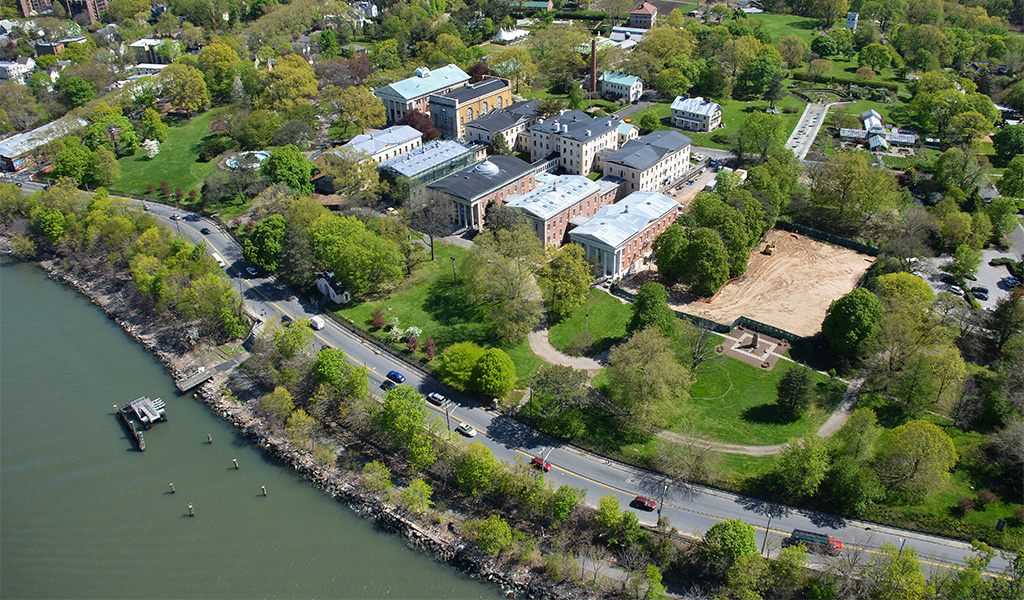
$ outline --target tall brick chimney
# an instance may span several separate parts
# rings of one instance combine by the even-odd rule
[[[591,93],[594,94],[597,90],[597,77],[596,42],[596,38],[593,38],[591,42]]]

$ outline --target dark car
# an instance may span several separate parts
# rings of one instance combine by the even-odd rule
[[[947,273],[942,273],[940,276],[940,281],[951,285],[957,283],[953,276]]]
[[[985,301],[989,300],[989,296],[987,292],[983,292],[979,291],[973,294],[976,299],[981,301]]]
[[[641,496],[637,496],[630,502],[630,506],[637,509],[650,512],[656,510],[656,502],[652,499]]]
[[[989,291],[989,288],[980,286],[976,286],[970,288],[971,293],[975,294],[979,294],[979,293],[988,295]]]
[[[395,389],[399,386],[395,382],[385,378],[381,386],[385,391]]]
[[[533,465],[545,472],[549,472],[552,466],[551,463],[548,462],[539,457],[535,457],[532,461]]]
[[[405,376],[399,372],[393,370],[388,372],[387,377],[388,379],[393,381],[397,383],[403,383],[405,380]]]
[[[204,227],[200,229],[200,233],[204,235],[209,235],[211,232],[210,228]]]
[[[258,275],[257,271],[254,267],[250,266],[249,266],[245,268],[245,270],[250,276],[254,277]]]

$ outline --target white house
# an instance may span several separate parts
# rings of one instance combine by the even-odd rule
[[[15,81],[22,84],[26,83],[28,78],[35,68],[36,64],[34,60],[30,57],[20,57],[14,61],[0,61],[0,81]]]
[[[455,89],[466,85],[471,77],[453,63],[449,65],[432,70],[426,67],[417,68],[414,76],[377,89],[373,92],[381,99],[385,107],[387,122],[392,123],[400,119],[408,112],[415,109],[425,114],[430,115],[429,96],[445,94]]]
[[[702,97],[686,98],[679,95],[671,105],[672,123],[676,126],[686,130],[707,132],[712,131],[721,125],[722,108],[719,104],[702,99]]]
[[[691,138],[671,129],[654,132],[636,140],[632,140],[623,145],[621,149],[604,157],[603,174],[620,178],[625,181],[624,192],[647,191],[657,191],[685,177],[689,170]]]
[[[604,71],[598,78],[598,86],[600,94],[603,96],[607,95],[626,98],[630,102],[638,101],[643,92],[643,81],[638,77],[621,73]]]
[[[336,304],[345,304],[351,301],[351,294],[340,284],[333,281],[333,272],[328,274],[319,276],[316,280],[317,289],[322,293],[325,299]]]

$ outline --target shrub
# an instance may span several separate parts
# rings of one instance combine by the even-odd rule
[[[217,136],[206,139],[202,143],[198,157],[200,162],[208,162],[222,153],[236,147],[236,142],[231,137],[225,136]]]
[[[385,322],[384,312],[379,308],[374,310],[371,314],[372,324],[374,328],[379,329],[384,326]]]
[[[975,502],[973,499],[966,497],[961,497],[958,501],[958,506],[961,512],[965,514],[971,512],[975,510]]]
[[[407,339],[407,346],[410,353],[414,353],[418,349],[419,345],[419,341],[418,337],[414,336],[409,336]]]
[[[983,507],[997,502],[998,498],[995,493],[987,489],[982,490],[978,491],[978,503]]]
[[[1020,508],[1017,508],[1014,513],[1014,517],[1016,520],[1018,525],[1024,525],[1024,507]]]
[[[167,181],[163,180],[160,183],[160,191],[162,196],[166,197],[170,197],[171,193],[170,187]]]
[[[147,184],[145,189],[147,194],[151,194],[154,190],[155,186],[152,184]]]
[[[425,345],[424,354],[428,362],[434,359],[436,351],[436,341],[432,338],[428,338]]]

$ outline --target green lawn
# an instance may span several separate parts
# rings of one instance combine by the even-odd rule
[[[669,428],[675,430],[694,430],[710,439],[728,443],[762,445],[785,443],[788,439],[801,436],[817,429],[826,419],[841,397],[846,386],[840,382],[831,382],[828,377],[814,373],[822,400],[810,412],[792,423],[775,408],[776,388],[784,373],[792,368],[804,368],[788,361],[780,361],[771,372],[734,359],[723,358],[714,365],[702,365],[691,389],[684,416]]]
[[[616,297],[593,287],[585,304],[577,308],[567,317],[560,322],[551,325],[549,336],[552,345],[565,353],[587,332],[587,323],[589,322],[589,333],[592,340],[590,355],[603,352],[622,339],[626,333],[626,327],[631,315],[631,306],[620,302]],[[585,317],[589,314],[589,320]]]
[[[722,120],[723,126],[710,133],[683,132],[692,139],[695,146],[729,149],[731,139],[743,124],[748,113],[756,111],[763,111],[768,109],[769,103],[763,100],[753,101],[745,101],[733,100],[722,103]],[[777,108],[784,111],[788,108],[797,112],[782,112],[781,116],[785,123],[785,134],[787,138],[795,127],[806,105],[802,100],[788,94],[781,100],[776,103]]]
[[[194,117],[184,124],[171,127],[167,139],[161,145],[159,154],[150,161],[142,150],[136,151],[135,155],[120,159],[121,169],[121,178],[110,190],[141,195],[146,194],[146,185],[153,184],[156,194],[160,193],[160,181],[167,181],[172,191],[176,188],[180,188],[187,193],[193,189],[198,189],[203,181],[216,166],[214,161],[206,163],[197,162],[200,141],[209,133],[209,124],[222,113],[223,109],[213,109]]]
[[[747,19],[751,24],[757,21],[764,21],[765,29],[771,33],[773,39],[777,40],[787,35],[794,35],[800,38],[809,46],[815,34],[815,28],[819,21],[818,19],[790,15],[774,14],[761,14],[752,16]]]
[[[339,318],[346,319],[381,339],[386,339],[386,334],[373,328],[371,315],[378,308],[384,311],[386,320],[398,316],[400,327],[416,326],[422,330],[420,348],[413,356],[426,362],[423,350],[429,337],[435,340],[438,355],[445,347],[457,342],[472,341],[486,347],[493,347],[488,327],[474,312],[465,310],[470,303],[466,296],[468,290],[461,283],[453,285],[452,268],[452,256],[455,260],[457,274],[466,249],[439,241],[435,243],[436,261],[432,262],[428,260],[419,266],[414,274],[387,298],[375,301],[365,301],[345,306],[334,312]],[[525,337],[520,343],[499,347],[507,352],[515,363],[518,378],[526,379],[544,364],[532,351]]]

